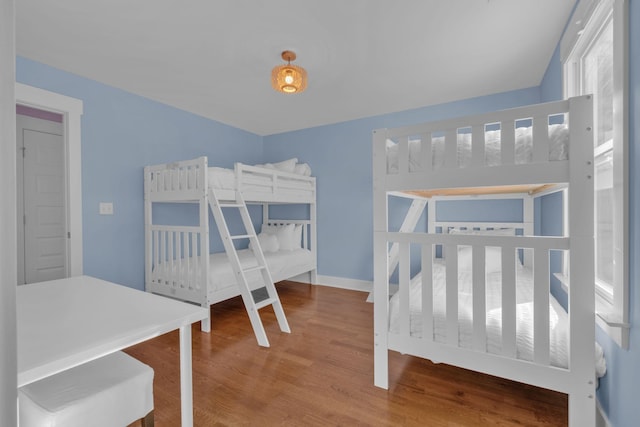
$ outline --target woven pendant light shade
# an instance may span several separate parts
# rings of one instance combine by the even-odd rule
[[[307,71],[303,68],[289,63],[297,58],[293,51],[285,51],[281,53],[283,59],[288,62],[287,64],[274,67],[271,74],[272,87],[277,91],[288,94],[299,93],[305,90],[307,86]]]

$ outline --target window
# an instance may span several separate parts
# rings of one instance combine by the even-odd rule
[[[591,93],[594,97],[594,124],[597,138],[594,143],[595,195],[594,217],[595,253],[596,309],[598,322],[621,347],[628,348],[628,178],[627,165],[628,125],[626,117],[627,99],[628,1],[618,0],[580,0],[561,43],[565,93],[567,97]]]

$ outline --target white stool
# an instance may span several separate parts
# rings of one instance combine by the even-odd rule
[[[122,352],[117,352],[27,385],[19,389],[19,427],[69,427],[82,426],[103,427],[126,426],[141,418],[143,426],[153,426],[153,368]]]

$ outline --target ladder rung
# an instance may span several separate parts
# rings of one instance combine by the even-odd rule
[[[255,302],[256,308],[257,310],[273,304],[277,301],[276,300],[275,298],[268,298],[256,303]]]
[[[245,239],[253,237],[253,235],[249,234],[245,234],[241,235],[230,235],[230,238],[233,239]]]
[[[249,267],[248,268],[241,270],[246,273],[248,272],[261,270],[266,268],[264,267],[266,266],[259,265],[257,266],[255,266]]]
[[[244,206],[243,204],[235,203],[219,203],[219,206],[224,208],[231,207],[239,208]]]

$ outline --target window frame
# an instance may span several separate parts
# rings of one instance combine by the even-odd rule
[[[563,77],[563,91],[565,97],[580,95],[582,71],[580,67],[585,54],[610,20],[613,21],[613,164],[613,191],[614,203],[613,234],[614,255],[613,286],[604,286],[596,279],[596,318],[599,326],[622,348],[629,348],[629,252],[628,233],[629,227],[628,132],[628,11],[628,0],[580,0],[569,23],[561,42],[561,57]],[[602,147],[595,147],[594,151],[602,150]]]

